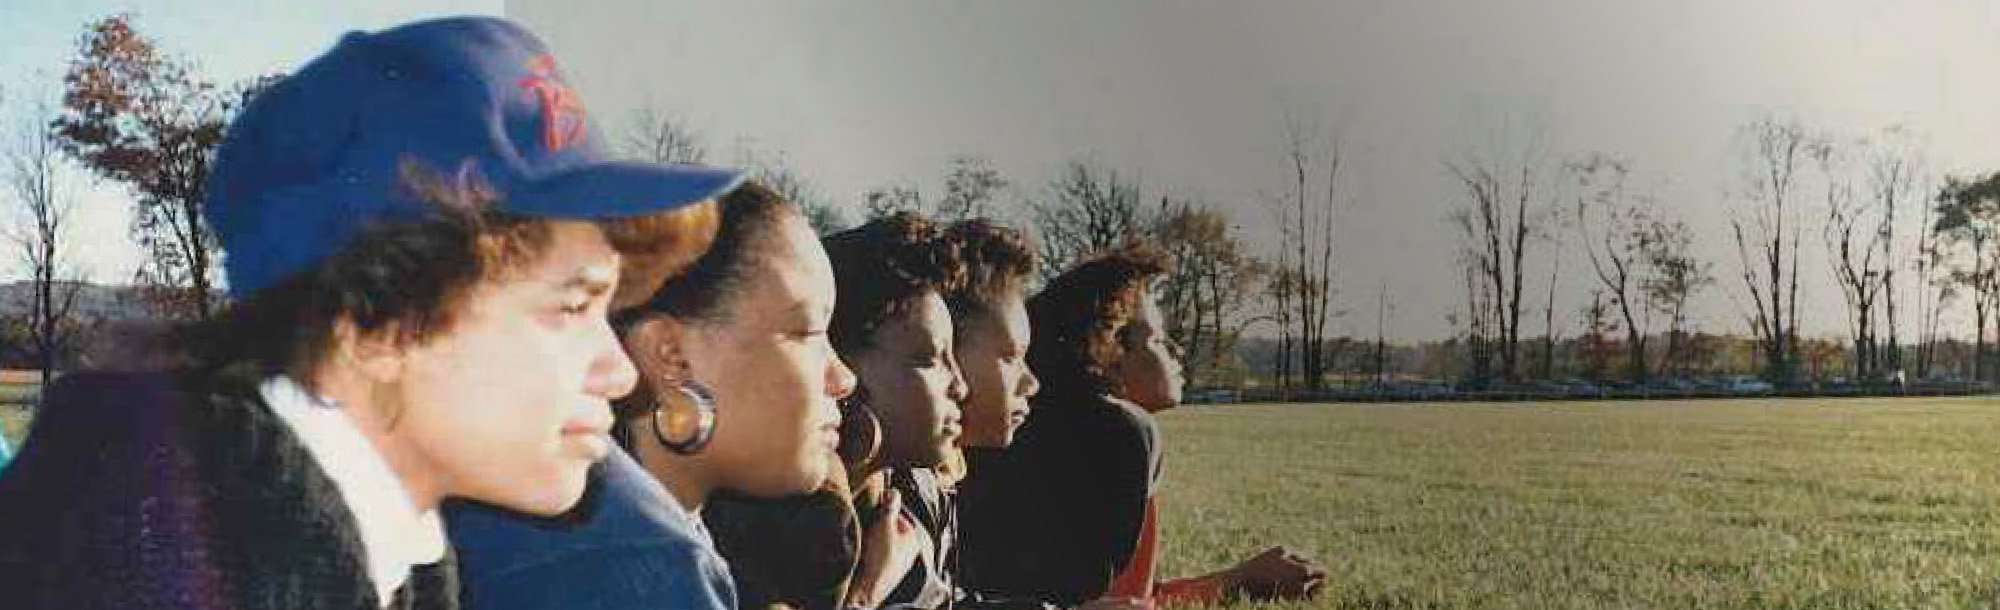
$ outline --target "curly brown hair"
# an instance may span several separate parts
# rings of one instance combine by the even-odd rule
[[[1020,294],[1039,259],[1023,233],[985,218],[977,218],[954,223],[943,232],[941,242],[959,258],[966,271],[966,280],[958,289],[947,292],[943,297],[951,312],[955,327],[962,329],[968,314],[989,309],[1001,299]]]
[[[1050,281],[1045,288],[1027,302],[1032,338],[1027,358],[1031,369],[1044,385],[1044,391],[1083,392],[1116,394],[1120,389],[1112,369],[1125,353],[1119,334],[1136,317],[1153,279],[1167,272],[1173,264],[1171,257],[1149,240],[1136,239],[1086,261]]]
[[[965,283],[965,268],[954,251],[938,239],[937,225],[914,213],[905,211],[872,220],[861,226],[825,237],[823,241],[834,272],[838,297],[829,329],[829,338],[836,351],[846,356],[871,344],[874,333],[884,323],[910,310],[927,292],[950,293]]]

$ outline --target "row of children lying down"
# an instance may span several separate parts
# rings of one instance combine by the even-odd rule
[[[455,17],[349,37],[254,101],[232,126],[212,169],[205,219],[220,238],[233,304],[217,318],[131,338],[127,358],[67,374],[47,389],[31,434],[0,479],[0,592],[13,608],[1119,608],[1311,596],[1326,575],[1314,562],[1276,547],[1212,575],[1162,580],[1156,499],[1162,441],[1148,413],[1175,406],[1183,380],[1148,285],[1170,262],[1141,242],[1098,255],[1026,294],[1036,257],[1017,232],[981,219],[939,227],[913,214],[893,215],[820,239],[795,207],[731,169],[611,161],[545,47],[515,23]]]

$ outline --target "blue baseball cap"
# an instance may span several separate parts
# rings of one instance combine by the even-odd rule
[[[546,45],[517,24],[498,18],[462,17],[420,22],[374,33],[349,32],[336,46],[260,94],[236,118],[217,153],[205,205],[205,217],[220,239],[230,292],[241,299],[318,264],[372,223],[422,218],[435,204],[420,200],[400,184],[405,164],[414,163],[448,177],[469,171],[498,193],[497,210],[521,215],[569,219],[599,219],[661,212],[720,196],[742,182],[741,169],[615,161],[577,94],[565,84]]]

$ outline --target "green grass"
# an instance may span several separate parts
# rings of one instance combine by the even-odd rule
[[[1789,609],[1996,608],[2000,599],[2000,398],[1944,398],[1358,405],[1191,406],[1161,416],[1168,455],[1162,501],[1165,575],[1193,575],[1224,567],[1267,545],[1284,544],[1317,556],[1333,575],[1318,601],[1279,607],[1378,609],[1783,608]],[[17,448],[28,419],[26,411],[0,404],[0,430]]]
[[[12,404],[0,404],[0,436],[4,436],[8,446],[13,449],[18,449],[26,434],[30,416],[27,410]]]
[[[1566,608],[1992,608],[2000,597],[2000,400],[1988,398],[1362,405],[1195,406],[1162,415],[1168,458],[1163,501],[1164,575],[1191,575],[1224,567],[1269,544],[1286,544],[1321,559],[1332,575],[1321,597],[1301,608],[1561,609]]]
[[[10,448],[18,450],[25,435],[31,418],[31,412],[28,406],[34,402],[40,388],[39,384],[0,383],[0,437],[4,437]]]

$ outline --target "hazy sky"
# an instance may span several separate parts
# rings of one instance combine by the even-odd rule
[[[131,2],[11,1],[0,7],[0,116],[14,123],[25,97],[49,94],[85,22],[120,10],[138,13],[140,29],[225,80],[296,65],[325,49],[342,30],[375,29],[427,15],[505,12],[547,37],[600,123],[612,128],[644,104],[682,117],[704,134],[725,163],[741,149],[781,154],[831,197],[851,205],[869,187],[912,183],[932,190],[951,156],[987,156],[1016,186],[1009,200],[1038,195],[1063,161],[1084,156],[1143,179],[1150,195],[1193,196],[1230,209],[1255,242],[1268,245],[1273,227],[1260,194],[1284,188],[1283,117],[1289,112],[1342,133],[1351,167],[1339,238],[1339,271],[1350,313],[1342,332],[1373,332],[1376,287],[1386,284],[1395,305],[1395,335],[1429,338],[1444,335],[1443,316],[1462,302],[1446,214],[1463,199],[1440,164],[1512,126],[1541,125],[1555,154],[1601,150],[1629,157],[1647,189],[1701,230],[1701,245],[1722,280],[1698,305],[1705,327],[1740,331],[1736,257],[1726,238],[1726,198],[1741,167],[1729,144],[1736,127],[1768,111],[1797,117],[1815,127],[1857,137],[1899,123],[1923,135],[1933,170],[1959,173],[2000,169],[2000,114],[1993,59],[2000,56],[2000,6],[1981,2],[1875,2],[1867,0],[1610,2],[1427,0],[1324,2],[1141,0],[959,2],[905,0],[673,2],[653,0],[565,0],[276,3],[236,0]],[[100,280],[123,280],[132,264],[117,188],[88,189],[88,256]],[[1807,262],[1809,331],[1835,332],[1842,312],[1822,266]],[[1574,251],[1566,253],[1558,313],[1572,333],[1587,268]],[[1547,248],[1529,267],[1548,274]]]
[[[1446,213],[1462,199],[1440,163],[1510,127],[1542,125],[1555,154],[1601,150],[1629,157],[1642,185],[1694,224],[1722,282],[1698,303],[1704,326],[1742,331],[1736,255],[1727,238],[1725,199],[1742,167],[1730,145],[1736,127],[1769,111],[1795,117],[1818,128],[1858,137],[1898,123],[1923,135],[1932,168],[1952,172],[1999,169],[2000,79],[1991,78],[2000,49],[2000,6],[1983,2],[1881,2],[1864,0],[1619,2],[1427,0],[1320,2],[1157,0],[954,2],[899,0],[847,2],[693,2],[512,0],[505,9],[549,38],[603,123],[647,104],[684,118],[723,150],[744,146],[781,152],[833,197],[852,203],[870,186],[914,182],[933,189],[950,156],[989,156],[1025,197],[1037,195],[1060,162],[1083,154],[1142,178],[1151,193],[1195,196],[1233,209],[1246,230],[1268,244],[1273,226],[1259,194],[1284,188],[1284,113],[1314,118],[1342,133],[1354,171],[1338,240],[1350,332],[1373,333],[1376,287],[1387,283],[1400,336],[1433,337],[1446,333],[1441,317],[1463,302]],[[1808,332],[1836,332],[1843,311],[1823,265],[1806,262]],[[1567,252],[1558,313],[1574,323],[1588,268],[1577,252]],[[1530,262],[1531,275],[1548,276],[1549,258]],[[1816,231],[1805,240],[1808,253],[1821,249]]]

